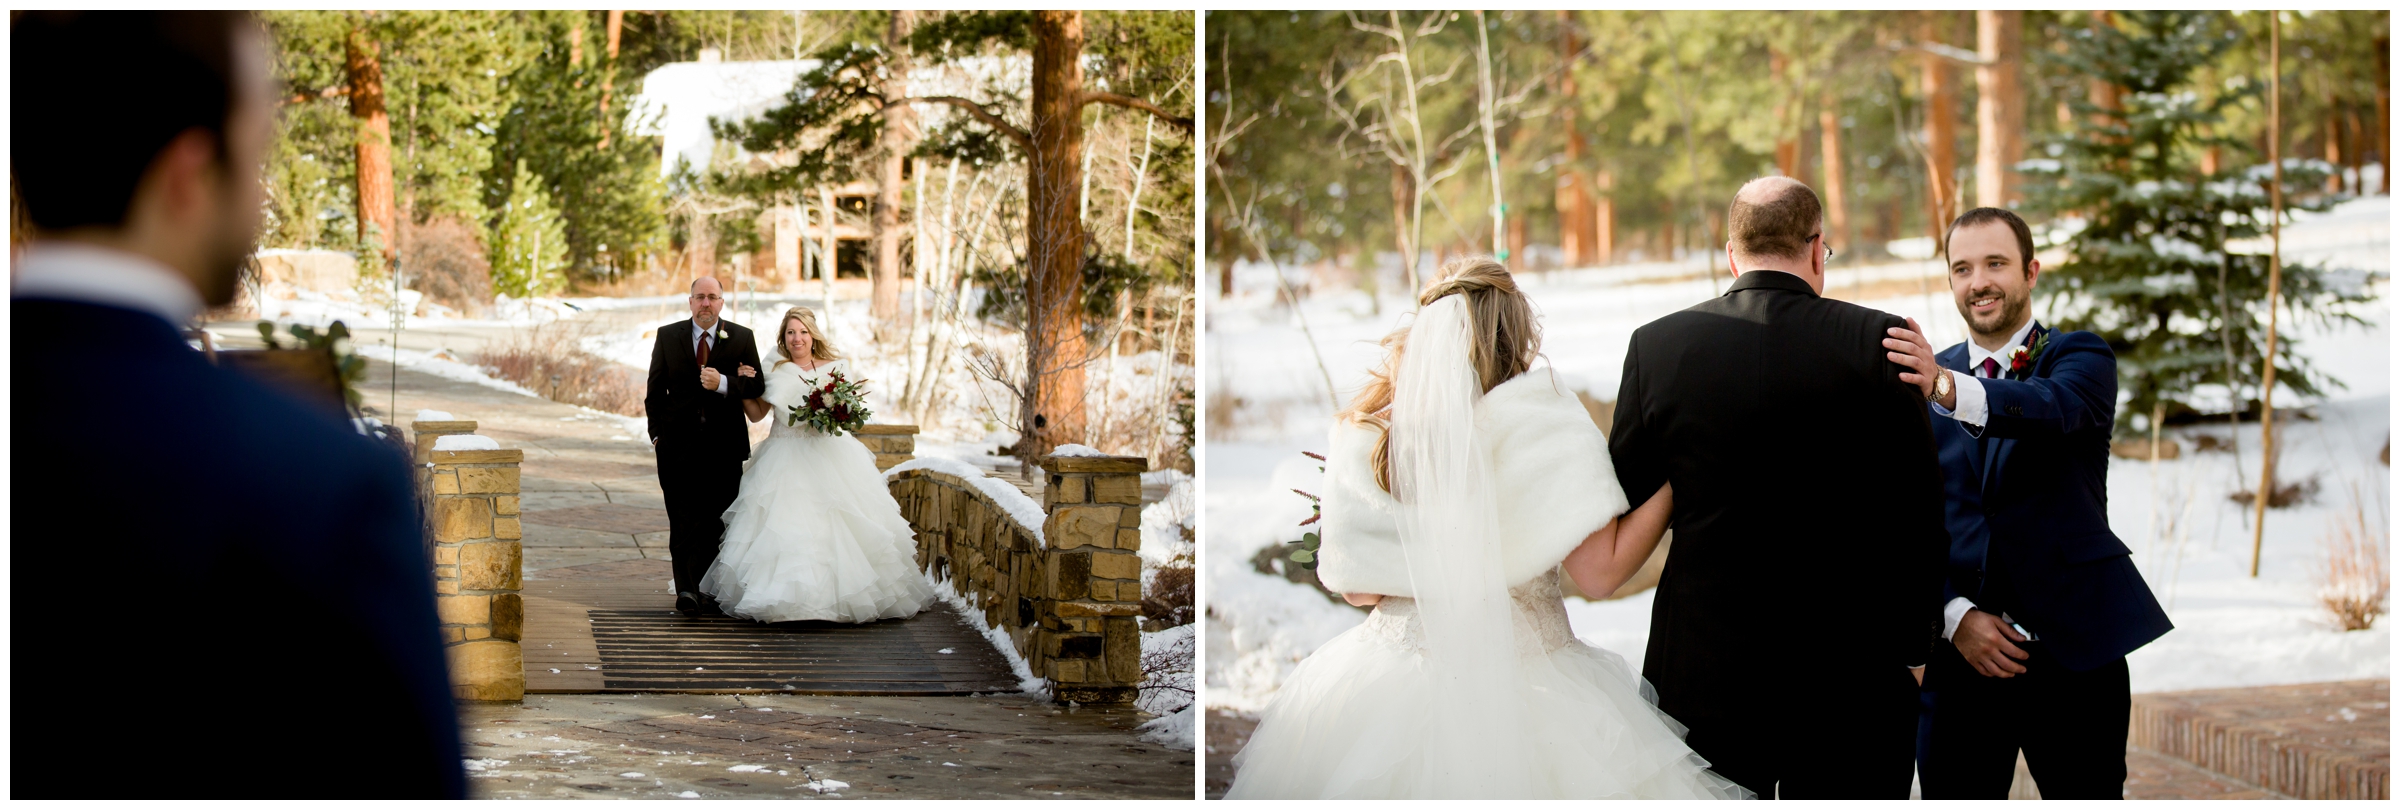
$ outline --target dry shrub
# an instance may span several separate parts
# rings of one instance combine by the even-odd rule
[[[490,267],[480,236],[472,225],[458,217],[443,217],[418,225],[404,226],[400,257],[402,270],[413,282],[413,286],[429,299],[471,316],[479,315],[492,299]]]
[[[1142,603],[1143,629],[1152,631],[1188,624],[1195,619],[1195,571],[1188,557],[1182,557],[1157,568],[1153,574]]]
[[[2313,501],[2319,490],[2319,483],[2315,475],[2301,481],[2276,486],[2268,502],[2269,508],[2283,508]],[[2249,490],[2242,490],[2229,495],[2230,500],[2247,508],[2254,507],[2255,493]]]
[[[1141,659],[1143,678],[1138,688],[1137,707],[1157,715],[1171,714],[1191,705],[1196,695],[1194,680],[1196,644],[1196,633],[1186,633],[1174,642],[1145,652]]]
[[[488,344],[475,358],[476,363],[491,370],[494,376],[514,382],[550,400],[630,416],[645,416],[646,372],[619,364],[584,351],[579,344],[592,330],[588,324],[568,322],[539,325],[518,331],[510,340]]]
[[[2320,539],[2326,554],[2319,597],[2343,631],[2367,629],[2385,612],[2390,582],[2387,560],[2388,529],[2382,520],[2370,520],[2364,501],[2353,484],[2350,515],[2338,515],[2331,520],[2329,531]]]

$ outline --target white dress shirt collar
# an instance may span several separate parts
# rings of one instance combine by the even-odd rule
[[[2014,332],[1999,352],[1986,351],[1976,342],[1972,340],[1967,341],[1968,355],[1967,367],[1970,372],[1980,374],[1983,361],[1987,358],[1996,359],[2001,373],[2005,375],[2010,366],[2008,355],[2014,348],[2023,345],[2037,321],[2029,317],[2026,323]]]
[[[62,241],[38,241],[28,246],[17,263],[12,292],[13,299],[48,298],[115,307],[152,314],[180,328],[206,309],[203,300],[185,276],[146,256],[90,244]]]

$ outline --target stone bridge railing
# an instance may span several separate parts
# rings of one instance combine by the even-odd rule
[[[521,525],[519,515],[521,450],[485,449],[436,449],[444,436],[473,436],[477,426],[473,421],[425,421],[412,423],[421,495],[428,511],[437,612],[455,699],[477,701],[518,701],[524,694],[523,654],[520,646],[523,626]],[[477,443],[495,449],[488,439]]]
[[[1142,457],[1053,456],[1043,458],[1047,479],[1038,503],[1012,483],[985,475],[963,462],[926,460],[889,475],[889,488],[916,532],[920,565],[933,576],[947,580],[979,613],[986,626],[1003,630],[1034,674],[1046,680],[1053,699],[1085,703],[1130,703],[1141,681],[1139,620],[1142,598],[1140,547],[1141,476],[1148,464]]]

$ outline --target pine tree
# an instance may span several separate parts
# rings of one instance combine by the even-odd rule
[[[564,271],[568,265],[568,246],[564,219],[553,205],[538,176],[528,170],[523,159],[516,163],[513,187],[490,236],[493,292],[521,299],[549,293],[564,286]]]
[[[2228,251],[2227,242],[2267,236],[2272,168],[2265,163],[2204,177],[2199,158],[2210,148],[2257,159],[2252,143],[2222,133],[2225,113],[2240,104],[2263,104],[2264,81],[2248,80],[2221,90],[2198,87],[2193,74],[2239,43],[2241,34],[2212,12],[2117,12],[2115,24],[2076,30],[2057,60],[2070,71],[2116,87],[2113,106],[2078,97],[2069,103],[2086,128],[2047,138],[2045,157],[2022,162],[2031,209],[2083,221],[2067,244],[2068,260],[2044,273],[2041,285],[2054,328],[2093,331],[2115,352],[2120,390],[2131,397],[2117,407],[2119,430],[2130,430],[2162,403],[2170,417],[2197,411],[2191,403],[2196,386],[2233,386],[2235,396],[2254,395],[2264,350],[2268,256]],[[2282,270],[2281,305],[2288,307],[2278,339],[2277,382],[2304,397],[2341,384],[2309,363],[2288,331],[2300,317],[2361,322],[2345,305],[2365,298],[2356,285],[2340,285],[2319,267],[2286,264]],[[2283,183],[2287,208],[2320,212],[2330,203],[2308,191],[2322,188],[2328,165],[2286,157]]]

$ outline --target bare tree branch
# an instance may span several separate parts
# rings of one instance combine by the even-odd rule
[[[998,114],[991,111],[984,105],[967,98],[952,96],[921,96],[895,99],[884,103],[882,109],[915,103],[935,103],[946,104],[961,108],[989,127],[1009,137],[1029,152],[1035,147],[1028,132],[1009,123]]]
[[[1079,106],[1097,103],[1133,109],[1147,112],[1183,130],[1187,135],[1193,132],[1194,123],[1192,118],[1174,116],[1147,100],[1113,93],[1094,91],[1087,91],[1082,94]]]

